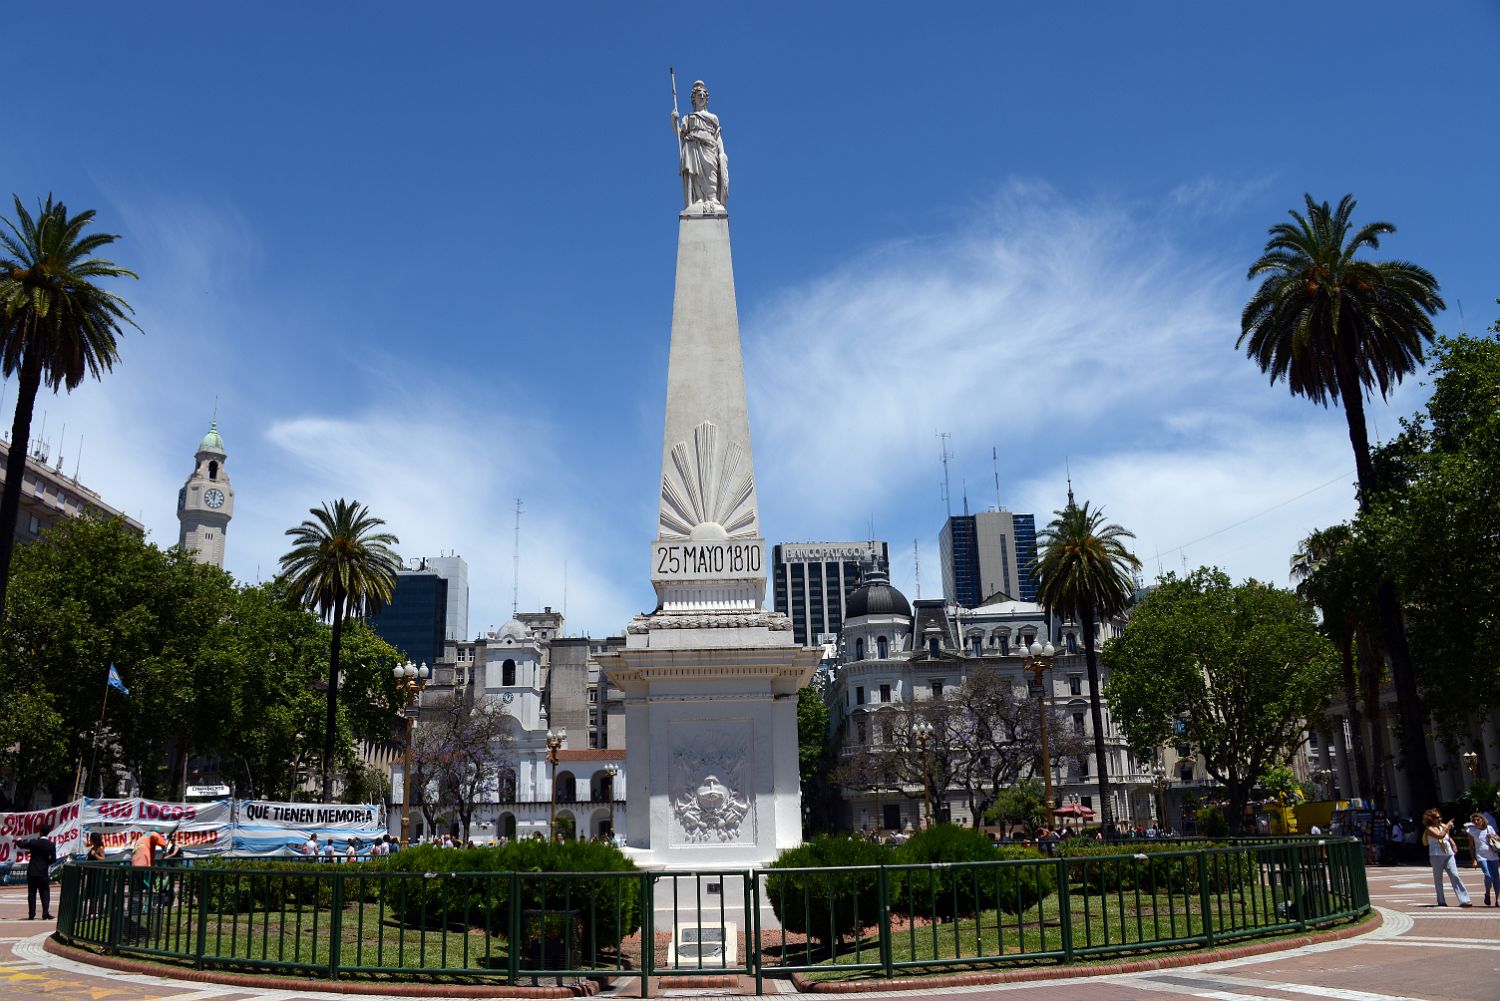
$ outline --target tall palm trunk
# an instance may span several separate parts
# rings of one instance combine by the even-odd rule
[[[326,713],[326,722],[322,769],[322,798],[325,803],[333,803],[333,763],[335,747],[336,720],[342,631],[345,614],[345,599],[341,595],[335,602],[332,630]]]
[[[1105,735],[1097,658],[1095,648],[1095,625],[1093,607],[1084,607],[1081,615],[1083,627],[1087,672],[1090,690],[1090,705],[1094,742],[1095,762],[1101,798],[1100,819],[1106,838],[1115,836],[1114,821],[1105,747]]]
[[[1381,701],[1381,691],[1383,662],[1367,627],[1359,626],[1356,630],[1356,643],[1358,650],[1358,662],[1365,717],[1369,724],[1370,740],[1369,748],[1373,775],[1370,795],[1377,808],[1386,808],[1388,804],[1385,765],[1388,755],[1384,708]]]
[[[1353,773],[1357,787],[1352,794],[1362,797],[1368,797],[1372,791],[1364,739],[1363,718],[1359,705],[1352,637],[1344,634],[1340,639],[1342,685],[1347,711],[1352,745],[1349,751],[1354,760],[1355,768]]]
[[[1410,812],[1418,812],[1426,806],[1438,804],[1438,792],[1426,742],[1427,715],[1417,686],[1401,610],[1394,585],[1388,576],[1382,575],[1377,591],[1377,607],[1391,668],[1401,722],[1401,739],[1404,761],[1416,804],[1402,804]],[[1363,401],[1363,388],[1352,374],[1341,364],[1338,368],[1339,389],[1344,405],[1350,440],[1354,451],[1359,489],[1358,505],[1361,513],[1367,513],[1376,487],[1373,466],[1370,456]]]
[[[10,569],[14,549],[20,497],[25,476],[26,462],[34,406],[41,380],[41,365],[34,352],[28,352],[20,369],[18,383],[18,395],[5,471],[5,483],[0,498],[0,621],[3,621]]]

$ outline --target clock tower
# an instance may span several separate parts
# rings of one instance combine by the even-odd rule
[[[234,495],[225,466],[227,456],[215,420],[197,448],[195,468],[179,492],[177,511],[180,524],[179,546],[192,553],[199,562],[209,563],[222,568],[224,559],[224,544],[227,526],[233,514]]]

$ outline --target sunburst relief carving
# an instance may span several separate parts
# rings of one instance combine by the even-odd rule
[[[694,429],[692,443],[680,442],[672,447],[670,465],[663,475],[658,535],[664,539],[709,538],[755,538],[758,529],[751,464],[743,446],[720,435],[718,426],[705,420]]]

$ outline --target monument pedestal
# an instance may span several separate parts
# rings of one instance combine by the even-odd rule
[[[624,692],[627,734],[626,767],[631,789],[626,808],[627,849],[641,865],[677,869],[764,865],[801,841],[800,779],[797,728],[797,693],[816,666],[818,654],[793,645],[790,630],[749,623],[786,617],[754,612],[740,614],[747,622],[739,627],[683,628],[670,621],[680,616],[661,614],[636,619],[624,648],[606,669],[612,682]]]

